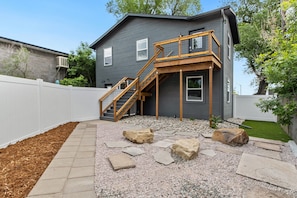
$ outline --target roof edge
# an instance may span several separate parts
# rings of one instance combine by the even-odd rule
[[[8,38],[0,36],[0,41],[14,44],[17,44],[21,46],[22,45],[28,46],[28,48],[29,48],[42,51],[47,51],[52,53],[55,54],[68,56],[70,54],[68,53],[67,53],[51,49],[39,46],[24,42]]]

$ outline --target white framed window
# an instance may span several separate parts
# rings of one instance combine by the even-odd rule
[[[136,43],[136,59],[137,61],[146,60],[148,59],[148,38],[144,38],[146,39],[137,40]]]
[[[230,81],[228,78],[227,82],[226,87],[227,85],[226,89],[227,93],[226,91],[227,103],[229,103],[231,102],[231,90]]]
[[[227,35],[227,56],[230,61],[231,58],[231,38],[229,32]]]
[[[111,66],[112,64],[112,47],[108,47],[110,48],[105,48],[104,51],[104,66]]]
[[[192,50],[201,49],[203,48],[203,42],[202,37],[195,37],[197,38],[193,38],[191,44],[191,48]],[[199,32],[195,33],[193,34],[196,34],[201,33]]]
[[[186,101],[199,101],[199,102],[203,101],[203,76],[189,76],[187,77],[186,78]]]

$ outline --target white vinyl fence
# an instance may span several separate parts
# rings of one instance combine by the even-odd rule
[[[265,113],[261,112],[259,108],[255,105],[261,100],[259,99],[266,99],[271,96],[263,95],[234,95],[234,109],[233,116],[234,118],[238,118],[250,120],[267,121],[275,122],[277,121],[277,117],[270,112]]]
[[[64,86],[45,82],[41,79],[33,80],[12,77],[0,75],[0,148],[5,147],[10,144],[46,131],[62,124],[72,121],[84,121],[88,120],[99,119],[99,104],[98,99],[106,93],[108,89],[96,88],[84,88],[68,86]],[[254,105],[262,98],[266,98],[269,96],[248,96],[234,95],[234,118],[268,121],[276,121],[276,117],[271,113],[263,113]]]
[[[51,83],[44,82],[41,79],[33,80],[12,77],[0,75],[0,147],[6,147],[7,145],[37,134],[44,132],[57,126],[72,121],[82,121],[95,119],[99,119],[99,106],[98,99],[106,93],[108,89],[96,88],[84,88],[68,86],[64,86]]]

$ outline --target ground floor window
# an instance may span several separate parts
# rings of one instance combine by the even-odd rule
[[[189,76],[187,77],[186,78],[186,101],[203,101],[203,76]]]

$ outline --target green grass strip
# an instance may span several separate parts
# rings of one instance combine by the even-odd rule
[[[245,130],[248,134],[250,136],[268,139],[275,140],[279,140],[285,142],[287,142],[292,139],[284,132],[284,131],[280,126],[278,123],[271,122],[257,121],[247,120],[243,122],[243,125],[246,125],[252,127],[252,129],[243,128],[245,129]]]

